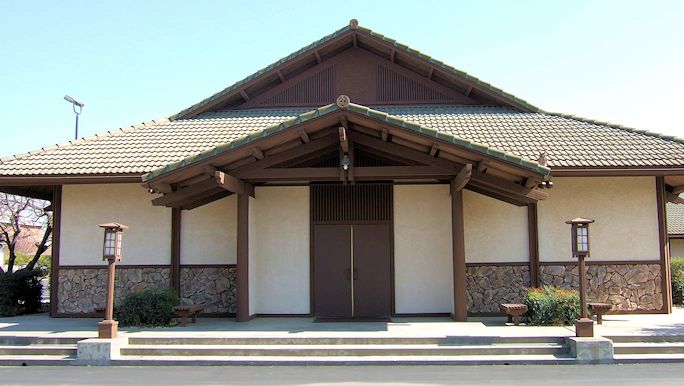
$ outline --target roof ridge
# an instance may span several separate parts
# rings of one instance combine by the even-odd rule
[[[682,144],[684,144],[684,139],[676,136],[663,134],[643,129],[638,129],[617,124],[605,121],[601,121],[569,114],[556,112],[548,112],[544,111],[538,113],[554,116],[556,116],[581,122],[586,123],[613,128],[632,133],[640,134]]]
[[[301,123],[330,113],[339,110],[348,110],[398,126],[446,141],[526,168],[545,175],[550,173],[550,168],[542,165],[535,161],[479,143],[447,133],[365,106],[352,103],[341,104],[332,103],[304,113],[279,123],[245,135],[234,140],[166,165],[144,174],[142,178],[144,182],[175,170],[201,161],[242,145],[246,144]]]
[[[55,150],[68,148],[87,143],[91,143],[95,141],[120,135],[156,125],[170,122],[169,118],[161,118],[143,122],[139,124],[132,125],[115,129],[102,133],[98,133],[85,137],[49,146],[46,146],[39,149],[13,155],[6,156],[0,158],[0,165],[6,164],[12,161],[23,159],[37,154],[46,153]]]
[[[425,60],[443,70],[462,77],[480,87],[516,103],[533,112],[543,112],[543,110],[524,100],[474,76],[445,63],[407,45],[397,41],[373,30],[359,25],[357,19],[352,19],[349,24],[280,59],[225,88],[169,117],[170,120],[174,120],[235,90],[240,86],[272,70],[279,65],[297,57],[346,32],[355,30],[360,31],[391,44],[396,48],[406,53],[414,55],[421,59]]]

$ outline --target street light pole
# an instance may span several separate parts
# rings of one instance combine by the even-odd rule
[[[81,113],[84,106],[83,102],[79,101],[72,97],[68,95],[64,95],[64,99],[69,102],[72,103],[73,110],[76,116],[75,119],[75,140],[78,140],[78,133],[79,117]]]

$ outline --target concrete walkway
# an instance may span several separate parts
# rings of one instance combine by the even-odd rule
[[[244,323],[237,323],[231,318],[199,318],[196,324],[191,324],[186,327],[144,328],[121,328],[121,336],[160,337],[352,337],[443,337],[468,336],[547,336],[562,337],[574,335],[574,327],[544,327],[507,325],[503,317],[470,318],[468,322],[454,322],[447,318],[395,318],[390,322],[370,322],[314,323],[312,318],[263,317]],[[35,336],[96,337],[97,318],[50,318],[45,313],[7,318],[0,318],[0,336]],[[684,308],[676,308],[672,314],[634,315],[609,315],[604,318],[604,324],[595,326],[595,333],[600,336],[641,335],[651,336],[658,335],[684,335]]]

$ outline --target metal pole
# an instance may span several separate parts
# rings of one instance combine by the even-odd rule
[[[75,140],[78,140],[78,131],[79,115],[80,114],[76,113],[75,128]]]

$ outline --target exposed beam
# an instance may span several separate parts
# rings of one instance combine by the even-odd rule
[[[250,99],[250,98],[246,92],[245,90],[240,90],[239,93],[241,96],[245,101],[249,101]]]
[[[473,90],[473,86],[471,84],[467,89],[465,95],[467,97],[469,97]]]
[[[328,135],[328,136],[315,140],[305,144],[299,145],[296,148],[269,156],[267,156],[263,159],[234,169],[229,171],[230,174],[238,178],[242,178],[247,173],[255,170],[267,168],[287,161],[293,159],[304,156],[310,153],[329,147],[333,147],[337,145],[339,141],[338,135]]]
[[[340,145],[342,150],[345,155],[349,152],[349,145],[348,141],[345,127],[342,126],[338,128],[339,134]]]
[[[533,188],[537,186],[541,181],[542,180],[531,178],[526,178],[525,181],[525,187],[529,188]]]
[[[311,140],[311,139],[306,131],[302,130],[300,133],[300,137],[302,141],[303,144],[309,143]]]
[[[218,168],[212,165],[205,165],[203,166],[204,174],[205,174],[209,176],[214,176],[214,175],[218,169]]]
[[[434,157],[436,156],[439,149],[439,146],[435,143],[433,143],[431,147],[429,152],[430,156]]]
[[[244,194],[254,198],[254,187],[250,184],[244,182],[230,175],[220,171],[216,171],[215,174],[216,183],[223,189],[236,194]]]
[[[199,197],[180,206],[180,210],[191,210],[218,200],[229,196],[233,194],[233,193],[224,190],[220,190],[215,193],[211,193],[211,194]]]
[[[320,63],[321,65],[322,61],[319,51],[314,51],[314,55],[316,60],[319,65]]]
[[[452,191],[459,191],[463,189],[467,185],[471,178],[473,169],[472,164],[466,164],[463,168],[453,180],[451,185]]]
[[[349,153],[348,155],[350,159],[350,163],[349,168],[347,171],[347,178],[349,182],[354,183],[355,181],[354,167],[355,159],[354,143],[350,141],[349,148]]]
[[[684,193],[684,185],[680,185],[672,187],[672,194],[679,195],[677,194]]]
[[[279,80],[280,78],[281,83],[283,83],[287,80],[286,79],[283,74],[281,70],[277,70],[276,72],[278,76]]]
[[[431,81],[434,73],[434,67],[430,67],[427,77],[427,79]]]
[[[358,42],[357,35],[358,34],[354,33],[352,35],[352,42],[354,47],[357,47],[358,46]]]
[[[209,179],[204,181],[178,190],[152,200],[152,204],[155,206],[176,206],[176,203],[216,189],[217,185],[215,179]]]
[[[264,154],[258,147],[254,147],[252,150],[252,154],[257,160],[261,160],[264,159]]]
[[[172,187],[170,184],[166,183],[158,183],[160,184],[155,184],[153,190],[165,194],[172,193],[173,191]]]
[[[485,173],[490,164],[491,163],[487,160],[482,160],[478,162],[477,167],[477,171],[481,173]]]
[[[395,62],[396,54],[396,50],[392,49],[391,51],[390,49],[389,60],[389,61],[393,63]]]
[[[450,179],[455,177],[458,173],[457,171],[449,172],[430,166],[382,166],[378,167],[358,167],[354,168],[354,178],[356,181],[363,180],[380,180],[413,179],[419,178],[428,179]],[[325,168],[271,168],[253,171],[245,174],[242,179],[250,181],[326,181],[340,180],[341,176],[340,171],[343,168],[337,167],[329,167]],[[345,176],[342,180],[346,180]]]
[[[389,138],[389,132],[387,128],[384,128],[382,129],[381,138],[383,142],[387,142]]]

